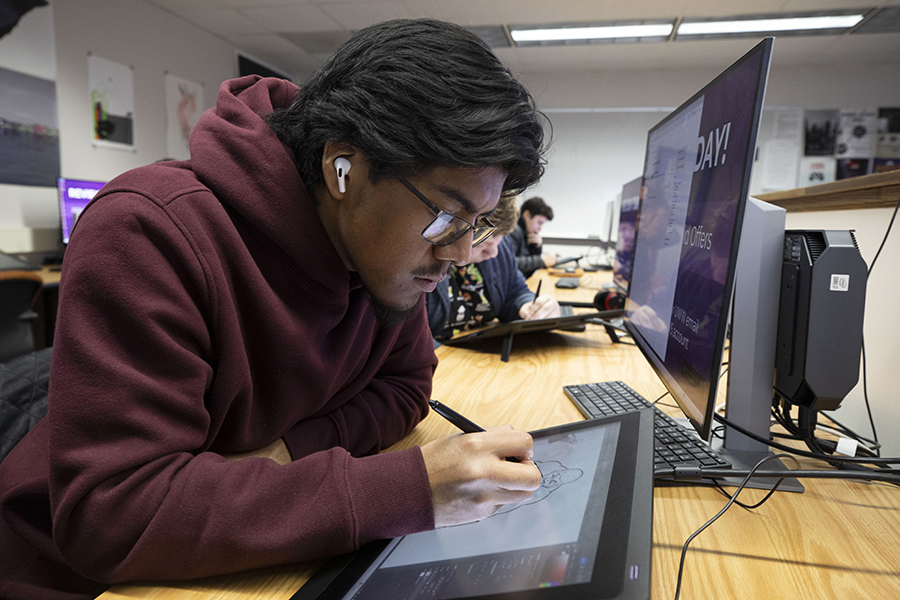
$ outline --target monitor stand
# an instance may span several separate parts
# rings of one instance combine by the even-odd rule
[[[748,197],[737,259],[734,298],[732,309],[726,412],[728,420],[765,439],[770,436],[776,342],[784,239],[785,209]],[[723,440],[714,440],[713,448],[731,462],[735,469],[749,470],[761,459],[773,454],[766,445],[727,427]],[[783,481],[778,490],[803,492],[804,488],[795,478]],[[771,489],[777,479],[750,479],[748,487]],[[789,469],[778,460],[767,463],[760,468],[767,471]],[[728,485],[738,485],[742,478],[728,478]]]

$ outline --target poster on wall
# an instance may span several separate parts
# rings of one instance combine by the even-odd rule
[[[203,102],[203,85],[166,72],[164,77],[166,104],[167,130],[167,158],[186,160],[190,158],[189,143],[190,133],[197,122],[202,112]]]
[[[91,109],[93,113],[93,144],[96,146],[134,151],[134,105],[133,74],[131,68],[116,62],[93,55],[88,55],[88,65]]]
[[[869,174],[871,159],[863,158],[840,158],[836,160],[836,179],[839,180]]]
[[[804,110],[800,107],[780,107],[771,109],[764,109],[763,119],[768,125],[766,131],[762,131],[762,124],[760,134],[764,141],[760,141],[760,151],[758,155],[761,191],[787,190],[797,187],[799,163],[801,154],[804,131]]]
[[[881,173],[896,170],[900,170],[900,159],[876,158],[873,162],[873,173]]]
[[[836,135],[839,127],[840,111],[836,109],[826,110],[806,110],[804,117],[804,156],[834,156],[836,147]]]
[[[800,187],[829,183],[835,181],[837,164],[834,157],[826,156],[821,157],[803,157],[800,161],[800,169],[798,181]]]
[[[875,151],[877,124],[877,109],[841,109],[840,123],[837,135],[837,141],[836,154],[838,158],[873,158]]]
[[[0,183],[19,185],[56,187],[56,178],[60,173],[60,149],[55,82],[0,67]]]
[[[883,159],[900,159],[900,107],[889,107],[887,108],[880,108],[878,112],[878,126],[877,124],[878,135],[876,151],[876,157]]]

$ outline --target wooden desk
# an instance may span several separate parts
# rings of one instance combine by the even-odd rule
[[[847,598],[900,599],[900,489],[893,486],[829,480],[803,480],[806,493],[776,493],[765,505],[751,512],[734,505],[724,516],[692,542],[685,565],[682,597],[694,600],[748,599],[793,600],[808,598],[842,600]],[[487,340],[472,348],[441,346],[433,394],[485,427],[507,422],[529,430],[580,420],[580,414],[561,392],[562,385],[621,379],[652,401],[666,391],[635,347],[611,342],[602,327],[590,325],[585,333],[545,333],[519,337],[512,361],[503,364],[499,356],[499,340]],[[692,485],[688,487],[657,487],[654,494],[653,599],[673,599],[681,548],[687,538],[724,506],[726,499],[713,488]],[[165,599],[287,600],[321,563],[283,566],[192,582],[149,585],[119,585],[101,596],[102,600]],[[445,419],[431,413],[412,433],[392,449],[405,448],[457,432]],[[746,504],[760,500],[765,492],[750,489],[740,496]],[[595,290],[581,289],[571,297],[591,298]]]

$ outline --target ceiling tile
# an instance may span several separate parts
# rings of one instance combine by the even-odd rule
[[[297,4],[285,7],[261,8],[240,9],[240,13],[273,32],[309,32],[338,30],[342,27],[317,6],[308,4]]]
[[[331,32],[291,33],[285,33],[279,34],[293,44],[301,48],[310,54],[323,54],[328,55],[334,52],[337,48],[351,37],[352,33],[349,31],[335,31]]]
[[[413,18],[413,14],[406,8],[402,2],[362,2],[356,3],[340,2],[319,3],[320,8],[336,22],[350,30],[358,30],[374,23],[401,18]]]
[[[206,11],[186,11],[182,13],[183,17],[206,30],[226,38],[231,36],[242,35],[261,34],[268,33],[267,29],[247,18],[235,10],[227,9],[219,9]]]
[[[233,40],[239,48],[256,55],[271,54],[288,54],[301,51],[297,46],[291,43],[283,37],[277,34],[271,33],[259,35],[249,35],[233,36]]]

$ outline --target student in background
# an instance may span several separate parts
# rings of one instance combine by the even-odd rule
[[[469,265],[450,267],[450,275],[426,296],[429,326],[436,341],[447,339],[456,332],[485,324],[496,318],[503,322],[521,319],[536,319],[560,316],[560,307],[553,295],[545,294],[537,298],[528,288],[510,247],[500,241],[516,227],[517,215],[515,197],[503,197],[490,217],[491,222],[497,227],[494,235],[472,249]]]
[[[553,210],[541,197],[532,197],[524,202],[521,208],[521,214],[516,227],[507,237],[506,242],[512,249],[516,257],[516,263],[527,279],[539,268],[551,267],[556,264],[559,256],[555,253],[542,253],[543,242],[540,232],[544,224],[553,219]]]
[[[84,211],[67,250],[49,385],[49,411],[0,464],[0,596],[5,600],[88,599],[117,582],[190,579],[347,553],[370,541],[482,519],[508,503],[526,500],[541,483],[529,434],[504,425],[476,434],[448,436],[408,450],[383,453],[426,417],[436,362],[423,299],[455,264],[467,264],[474,244],[494,232],[487,218],[502,196],[520,193],[543,174],[543,128],[532,98],[478,37],[449,22],[402,20],[357,31],[300,89],[283,79],[250,76],[222,83],[214,109],[205,112],[191,134],[191,160],[153,164],[127,172],[107,184]]]

